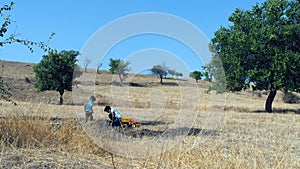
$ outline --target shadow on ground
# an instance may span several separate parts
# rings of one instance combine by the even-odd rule
[[[125,133],[126,135],[134,138],[153,137],[170,138],[186,136],[208,136],[215,135],[216,133],[216,131],[197,128],[188,128],[184,127],[182,128],[168,129],[163,131],[157,130],[146,129],[136,130],[135,129],[124,131],[124,135]]]
[[[240,107],[234,106],[226,106],[225,108],[224,106],[224,111],[234,111],[244,113],[269,113],[264,110],[251,110],[247,108]],[[300,109],[286,109],[274,108],[272,112],[272,113],[285,114],[293,113],[296,114],[300,114]]]
[[[293,113],[296,114],[300,114],[300,109],[274,109],[273,108],[272,113],[285,114]],[[255,110],[252,112],[257,113],[268,113],[266,111],[262,110]]]
[[[146,126],[150,126],[163,125],[167,124],[167,123],[160,121],[141,121],[141,123],[140,121],[141,125]]]

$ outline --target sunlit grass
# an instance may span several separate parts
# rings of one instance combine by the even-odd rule
[[[82,102],[89,98],[82,95],[77,96],[81,104],[72,106],[72,93],[66,93],[67,104],[60,106],[53,103],[56,98],[56,92],[49,92],[47,96],[36,96],[35,101],[26,100],[19,101],[17,106],[3,102],[0,111],[0,166],[6,168],[127,168],[235,168],[251,169],[256,168],[277,168],[281,169],[292,168],[300,168],[300,125],[299,104],[286,104],[282,102],[280,93],[276,96],[273,106],[276,113],[266,113],[262,112],[266,95],[259,96],[251,92],[227,93],[224,108],[221,119],[212,127],[205,124],[212,118],[209,113],[214,114],[213,110],[218,96],[206,93],[205,82],[200,82],[198,90],[188,86],[162,86],[158,84],[159,79],[155,77],[139,76],[132,78],[137,83],[150,85],[146,87],[114,86],[118,89],[126,89],[129,93],[127,102],[132,104],[117,107],[124,116],[135,118],[140,121],[157,121],[156,125],[146,125],[130,130],[132,133],[144,130],[151,131],[137,138],[127,133],[128,140],[140,141],[135,144],[130,144],[123,140],[111,144],[110,140],[105,140],[107,145],[98,145],[96,139],[89,136],[89,131],[98,132],[99,139],[106,133],[96,124],[103,122],[107,115],[103,110],[103,104],[117,104],[112,96],[111,76],[107,74],[99,74],[95,80],[102,79],[101,83],[95,86],[95,94],[99,103],[95,108],[95,122],[91,124],[92,128],[84,128],[89,124],[82,124],[81,120],[84,116]],[[161,152],[156,153],[152,156],[131,158],[126,155],[122,156],[109,152],[106,148],[113,145],[120,146],[130,149],[127,153],[140,153],[139,148],[145,148],[155,132],[159,133],[170,126],[176,119],[181,111],[198,112],[191,130],[187,136],[177,141],[175,146],[165,151],[164,147],[161,147]],[[182,91],[186,92],[187,96],[192,96],[196,90],[201,98],[195,102],[193,96],[185,101],[189,103],[182,108]],[[163,94],[163,102],[162,106],[151,97]],[[79,84],[77,89],[84,91],[90,89],[88,85]],[[84,81],[95,75],[91,73],[81,77],[80,81]],[[176,82],[176,80],[169,79],[165,82]],[[59,117],[59,121],[52,120]],[[156,106],[151,107],[155,102]],[[151,150],[152,146],[147,148]]]

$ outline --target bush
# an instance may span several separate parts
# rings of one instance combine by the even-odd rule
[[[283,101],[286,103],[291,103],[291,104],[295,103],[299,103],[300,99],[300,97],[290,92],[285,92],[283,97]]]

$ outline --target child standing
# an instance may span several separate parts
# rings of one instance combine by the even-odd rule
[[[84,105],[85,117],[85,122],[89,121],[87,120],[93,121],[93,112],[94,114],[93,110],[93,106],[96,104],[94,103],[96,100],[95,96],[91,96],[88,102]]]

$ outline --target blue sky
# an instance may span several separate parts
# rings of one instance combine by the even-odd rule
[[[110,28],[113,23],[135,14],[151,13],[161,13],[182,20],[202,33],[206,40],[199,40],[209,42],[220,26],[229,26],[228,18],[236,8],[249,9],[256,3],[262,3],[262,0],[209,0],[211,1],[193,0],[186,1],[180,0],[94,0],[85,1],[80,0],[50,0],[46,1],[26,0],[15,0],[15,5],[13,10],[3,14],[10,15],[13,22],[9,28],[9,33],[15,32],[20,33],[19,38],[27,38],[34,41],[46,41],[52,32],[56,33],[50,43],[50,47],[59,50],[76,50],[84,53],[85,49],[93,38],[98,32],[99,43],[94,43],[92,47],[101,49],[114,33],[113,32],[106,36],[101,36],[101,30],[106,27]],[[92,57],[91,67],[95,67],[100,60],[103,62],[103,69],[107,68],[109,58],[118,58],[131,62],[132,71],[137,73],[149,68],[154,64],[161,64],[163,61],[170,69],[174,69],[185,74],[189,71],[200,69],[205,62],[199,54],[193,50],[189,44],[166,34],[161,34],[155,33],[132,34],[129,36],[118,40],[103,53],[98,56],[82,55],[78,58],[80,62],[87,57]],[[33,54],[24,46],[15,44],[8,46],[0,47],[0,59],[3,60],[38,63],[45,53],[36,47]],[[127,29],[133,29],[138,26],[138,22],[130,25]],[[205,49],[203,49],[202,55],[209,55]],[[113,31],[125,31],[123,27]],[[147,20],[140,23],[142,24],[148,24]],[[11,2],[5,0],[1,4]],[[175,23],[174,28],[178,26]],[[182,33],[178,30],[178,34]]]

